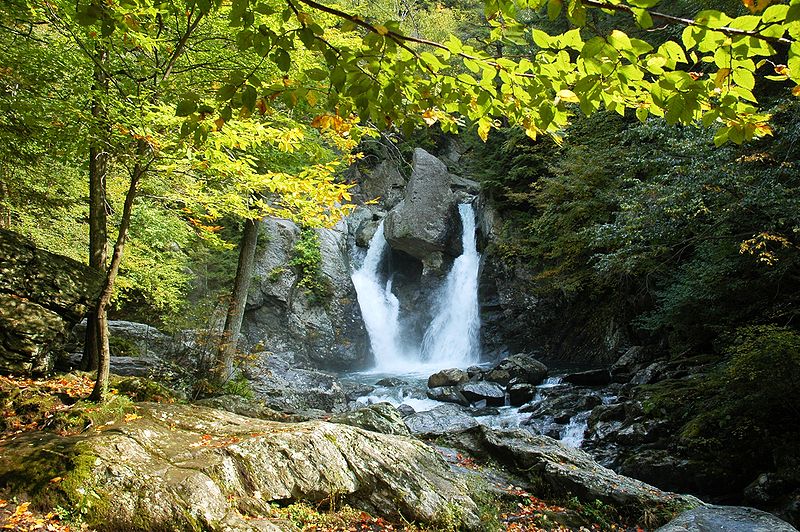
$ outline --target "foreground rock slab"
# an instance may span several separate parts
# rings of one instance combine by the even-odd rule
[[[675,519],[657,530],[656,532],[716,532],[720,531],[731,532],[796,532],[797,529],[771,514],[748,507],[720,506],[700,507],[684,512]]]
[[[27,493],[35,499],[60,497],[86,514],[89,525],[101,523],[108,530],[278,530],[274,524],[257,516],[268,515],[270,501],[307,500],[321,502],[336,499],[385,517],[401,517],[431,524],[450,524],[466,531],[478,527],[477,509],[462,481],[455,478],[435,450],[411,438],[381,434],[343,425],[316,421],[290,424],[259,420],[204,407],[184,405],[142,404],[138,411],[139,417],[86,436],[66,438],[51,434],[33,433],[0,445],[0,488],[16,493]],[[55,485],[49,481],[59,475],[63,480]]]

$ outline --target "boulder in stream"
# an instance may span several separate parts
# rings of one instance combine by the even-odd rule
[[[478,423],[475,418],[466,412],[460,407],[454,404],[444,404],[431,410],[412,414],[404,418],[405,423],[414,436],[433,438],[444,435],[462,432],[477,427]]]
[[[500,362],[492,369],[483,375],[484,380],[495,382],[506,386],[513,378],[518,383],[525,383],[535,385],[539,384],[546,378],[549,369],[542,363],[537,360],[533,355],[526,353],[519,353],[511,356]]]
[[[427,383],[429,388],[434,388],[448,386],[455,386],[468,382],[470,377],[466,371],[456,368],[442,370],[429,376]]]
[[[477,382],[470,382],[464,385],[461,390],[463,395],[470,401],[474,403],[481,401],[486,401],[487,406],[503,406],[505,403],[505,392],[503,388],[496,383],[483,381]]]

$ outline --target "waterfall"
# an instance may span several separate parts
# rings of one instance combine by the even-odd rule
[[[367,254],[361,267],[351,275],[375,359],[375,371],[387,373],[414,373],[450,367],[464,367],[477,362],[479,357],[479,341],[478,272],[480,257],[476,250],[475,219],[474,210],[470,204],[460,204],[459,209],[463,229],[462,238],[463,252],[455,261],[441,288],[436,295],[433,318],[423,337],[422,345],[417,348],[411,348],[404,344],[399,319],[399,301],[391,290],[391,278],[387,281],[382,281],[380,266],[387,247],[382,221],[370,242]]]
[[[391,291],[391,278],[383,284],[380,274],[380,266],[387,244],[381,222],[370,242],[367,254],[361,267],[353,273],[351,277],[358,296],[358,301],[370,341],[377,369],[390,371],[399,364],[403,363],[406,358],[400,347],[399,302],[397,298]]]
[[[425,333],[422,344],[422,359],[443,367],[462,366],[477,363],[479,356],[478,336],[480,325],[478,298],[478,274],[480,257],[476,248],[475,221],[474,210],[470,204],[460,204],[458,208],[462,224],[462,253],[455,261],[436,303],[434,318]]]

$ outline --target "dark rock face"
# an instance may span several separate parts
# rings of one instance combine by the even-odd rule
[[[662,527],[658,528],[656,532],[716,532],[720,531],[731,532],[797,532],[794,527],[770,514],[753,508],[730,506],[702,506],[684,512],[675,519]]]
[[[392,248],[403,251],[420,260],[428,267],[438,269],[442,262],[442,254],[455,235],[454,218],[453,214],[456,198],[451,191],[451,177],[444,163],[424,150],[417,148],[413,156],[413,170],[403,200],[389,212],[384,223],[384,230],[387,241]]]
[[[102,280],[101,275],[77,261],[36,248],[33,244],[20,235],[6,230],[0,230],[0,372],[33,375],[46,373],[51,370],[69,332],[82,317],[98,294]]]
[[[584,386],[600,386],[608,384],[611,382],[611,375],[608,369],[596,369],[565,375],[561,381],[564,382]]]
[[[487,372],[483,375],[484,380],[498,383],[504,385],[508,385],[513,379],[516,384],[528,384],[535,385],[541,383],[547,375],[548,370],[546,366],[534,358],[533,354],[519,353],[509,357],[498,364],[491,370]]]
[[[429,388],[433,388],[447,386],[456,386],[466,382],[470,379],[468,373],[463,370],[455,368],[442,370],[432,375],[428,378],[427,384]]]
[[[262,222],[264,236],[268,242],[262,254],[256,258],[255,272],[258,280],[251,289],[242,326],[243,347],[256,350],[266,349],[278,353],[291,351],[302,363],[324,369],[349,369],[366,365],[369,355],[368,340],[350,275],[349,261],[346,248],[347,234],[343,223],[332,229],[319,229],[322,274],[331,287],[331,298],[324,304],[312,300],[298,281],[297,275],[288,265],[301,230],[292,221],[270,218]]]

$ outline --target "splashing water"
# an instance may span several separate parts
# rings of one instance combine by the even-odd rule
[[[478,273],[480,256],[477,252],[475,236],[475,213],[470,204],[459,204],[459,211],[463,227],[462,240],[463,252],[455,261],[438,295],[433,318],[424,335],[422,345],[416,349],[404,346],[399,318],[399,301],[391,291],[391,280],[382,282],[380,268],[382,259],[388,246],[384,234],[382,221],[370,242],[367,254],[361,267],[351,275],[354,284],[375,360],[374,372],[408,374],[428,372],[450,367],[465,367],[479,360],[479,338]]]

